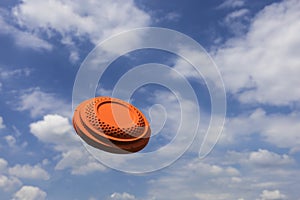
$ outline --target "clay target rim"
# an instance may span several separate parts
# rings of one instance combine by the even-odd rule
[[[133,142],[142,138],[145,138],[149,129],[150,129],[149,124],[146,118],[141,111],[140,111],[135,107],[127,102],[123,101],[122,100],[110,97],[95,97],[87,101],[83,107],[79,110],[81,119],[82,119],[82,123],[84,123],[90,131],[91,134],[100,139],[104,138],[107,139],[114,141],[125,142]],[[89,120],[87,120],[86,112],[86,107],[89,103],[93,103],[94,102],[98,105],[93,105],[93,112],[90,112],[91,116],[92,114],[95,119],[98,119],[97,113],[97,109],[99,104],[110,103],[119,103],[126,107],[128,108],[126,109],[133,109],[135,114],[140,116],[142,119],[144,123],[144,125],[140,127],[140,128],[144,128],[143,132],[139,135],[137,137],[127,138],[120,138],[106,134],[105,134],[103,129],[101,127],[100,130],[96,128],[94,123],[93,125]],[[117,127],[115,128],[119,128],[121,127]],[[132,136],[131,133],[130,136]]]

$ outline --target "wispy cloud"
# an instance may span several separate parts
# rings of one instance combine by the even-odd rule
[[[87,40],[94,44],[96,44],[102,40],[120,32],[130,29],[149,25],[151,21],[149,15],[135,5],[134,1],[114,1],[114,2],[105,0],[99,1],[84,1],[80,0],[74,1],[60,1],[56,0],[52,1],[41,1],[36,0],[32,1],[21,1],[21,3],[16,5],[12,10],[13,15],[18,23],[19,26],[29,31],[48,35],[50,38],[58,32],[62,38],[61,42],[70,48],[70,60],[75,63],[78,59],[78,49],[74,41],[85,41]],[[53,10],[55,10],[55,14],[53,14]],[[68,39],[68,43],[64,42]]]
[[[69,104],[52,93],[48,93],[43,91],[39,88],[29,88],[31,89],[24,90],[19,93],[21,93],[19,99],[19,105],[16,109],[19,111],[29,111],[31,116],[33,117],[37,117],[42,116],[46,114],[60,114],[64,116],[71,116],[71,105]]]
[[[106,199],[108,200],[137,200],[135,196],[131,194],[125,192],[121,193],[115,192],[112,194],[111,194],[109,198]]]
[[[245,5],[245,0],[224,0],[223,3],[222,3],[217,7],[218,9],[233,8],[237,8],[241,7]]]
[[[260,136],[261,140],[266,141],[281,148],[288,148],[292,151],[299,151],[300,139],[299,137],[300,125],[296,122],[300,120],[300,116],[298,112],[294,112],[290,114],[267,114],[263,109],[258,109],[248,114],[242,114],[232,118],[228,118],[226,123],[224,133],[221,138],[220,143],[228,144],[232,144],[236,142],[241,142],[247,140],[249,136],[254,134]]]
[[[264,197],[261,193],[263,190],[270,191],[264,193],[277,194],[287,193],[294,196],[296,193],[293,186],[297,180],[293,175],[298,172],[292,158],[284,154],[279,154],[266,150],[261,150],[241,153],[239,152],[225,152],[211,156],[205,160],[193,159],[195,160],[185,159],[181,159],[178,164],[168,169],[165,174],[155,179],[149,181],[149,188],[148,193],[149,197],[160,199],[213,199],[219,199],[223,200],[230,199],[258,199]],[[271,196],[266,195],[265,199],[271,199]],[[176,191],[182,191],[177,194]],[[278,166],[273,162],[278,163]]]
[[[11,18],[8,12],[9,11],[4,10],[0,8],[0,24],[1,28],[0,30],[0,34],[5,34],[11,36],[15,39],[15,44],[21,47],[27,48],[31,48],[35,50],[46,50],[48,51],[53,49],[52,45],[48,42],[42,39],[33,33],[29,31],[23,31],[19,29],[5,20]]]

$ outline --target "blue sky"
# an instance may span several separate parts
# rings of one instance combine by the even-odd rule
[[[300,22],[300,2],[296,0],[273,1],[247,0],[179,1],[137,1],[29,0],[12,1],[5,0],[0,2],[0,175],[0,199],[29,200],[55,199],[118,200],[190,199],[211,200],[270,200],[299,199],[300,155],[300,92],[298,88],[300,71]],[[204,47],[218,67],[226,90],[227,110],[225,124],[219,141],[211,153],[202,160],[198,156],[200,142],[198,137],[189,149],[175,162],[165,168],[148,173],[133,174],[115,170],[102,164],[89,153],[77,136],[71,125],[72,113],[72,92],[77,73],[84,60],[97,44],[114,35],[131,29],[151,26],[166,28],[186,34]],[[187,97],[183,96],[180,103],[190,105],[189,118],[195,119],[194,106],[199,107],[201,112],[201,119],[205,128],[211,116],[217,118],[211,111],[210,91],[201,77],[187,62],[173,53],[152,49],[140,49],[118,57],[107,69],[95,87],[97,95],[110,95],[116,83],[125,74],[139,65],[150,63],[160,63],[177,70],[191,85],[198,99],[197,105],[191,104]],[[171,141],[178,127],[180,116],[179,101],[170,89],[156,84],[148,84],[136,90],[129,101],[140,108],[151,121],[152,130],[154,134],[144,152],[156,151]],[[117,165],[126,163],[126,157],[117,158],[107,155]],[[132,44],[130,40],[117,44],[115,51]],[[193,57],[193,51],[185,48],[184,53]],[[140,163],[139,168],[145,168],[146,163]],[[177,146],[180,148],[186,145],[184,141]],[[199,137],[204,135],[202,129],[199,129]],[[172,152],[167,152],[164,156],[172,156]],[[171,77],[167,77],[171,82],[176,80]],[[138,35],[133,41],[140,40]]]

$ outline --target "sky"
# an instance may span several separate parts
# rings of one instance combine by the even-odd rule
[[[59,199],[114,200],[133,200],[178,199],[195,200],[300,200],[300,89],[300,58],[300,0],[251,0],[194,0],[186,1],[96,0],[1,0],[0,8],[0,199],[27,200]],[[113,96],[115,89],[143,112],[149,120],[153,136],[144,150],[136,154],[138,160],[132,163],[130,155],[119,156],[102,152],[85,145],[76,134],[72,126],[72,117],[77,95],[85,100],[87,91],[79,88],[95,79],[91,87],[94,96]],[[177,53],[157,48],[141,48],[149,38],[162,44],[177,47]],[[145,36],[137,31],[144,27],[158,27],[170,32]],[[202,46],[200,52],[180,40],[181,35]],[[109,57],[107,52],[116,57],[105,69],[100,78],[100,72]],[[153,80],[146,84],[141,84],[133,91],[130,86],[146,79]],[[218,134],[211,134],[205,139],[209,126],[212,133],[222,132],[214,147]],[[224,104],[214,104],[214,98],[222,98],[224,94]],[[194,67],[194,63],[203,67],[201,73]],[[179,90],[159,84],[161,81],[171,85]],[[201,144],[207,154],[201,158]],[[226,113],[216,112],[219,108],[226,109]],[[219,123],[209,125],[211,118]],[[125,169],[134,169],[135,173],[128,173]],[[183,86],[189,82],[189,89]],[[215,90],[219,86],[225,90]],[[125,49],[134,49],[128,53]],[[82,69],[88,69],[86,75]]]

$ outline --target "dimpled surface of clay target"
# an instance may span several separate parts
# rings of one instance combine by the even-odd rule
[[[108,152],[117,153],[133,153],[142,150],[147,144],[149,140],[151,132],[148,121],[141,111],[132,105],[126,102],[116,98],[106,97],[96,97],[85,101],[78,105],[74,112],[73,123],[74,128],[78,135],[88,144],[94,147]]]

